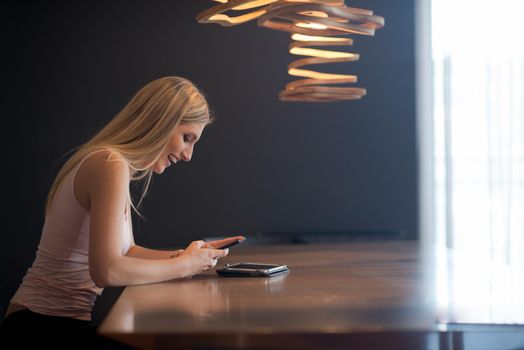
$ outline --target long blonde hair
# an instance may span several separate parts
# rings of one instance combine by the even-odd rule
[[[119,153],[124,159],[132,170],[132,175],[130,180],[134,181],[146,178],[144,188],[137,206],[133,204],[130,193],[128,191],[128,208],[132,207],[138,215],[142,217],[137,208],[139,207],[148,190],[152,175],[151,167],[161,156],[175,127],[180,124],[199,123],[211,123],[213,119],[210,113],[208,104],[202,92],[192,83],[186,79],[174,76],[169,76],[152,81],[139,90],[123,109],[104,127],[86,143],[78,147],[76,152],[67,160],[58,173],[48,194],[45,210],[47,214],[58,189],[64,178],[87,154],[96,150],[106,148]]]

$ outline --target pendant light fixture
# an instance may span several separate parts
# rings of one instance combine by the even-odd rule
[[[331,49],[325,47],[347,47],[353,45],[353,39],[347,36],[354,35],[373,36],[376,30],[384,27],[384,18],[373,14],[370,10],[355,8],[346,6],[343,0],[214,0],[220,3],[198,14],[197,19],[198,23],[215,23],[224,26],[232,26],[256,19],[259,26],[290,33],[292,42],[289,47],[289,52],[294,55],[305,57],[297,59],[288,65],[288,73],[292,76],[303,78],[289,83],[279,95],[280,100],[289,101],[326,102],[344,100],[358,99],[366,94],[366,89],[346,85],[357,83],[357,76],[353,75],[322,72],[302,67],[357,61],[360,56],[356,53]],[[231,11],[248,11],[232,18],[226,14]]]

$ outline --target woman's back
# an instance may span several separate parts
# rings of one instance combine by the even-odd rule
[[[83,188],[76,183],[81,176],[76,176],[84,161],[94,153],[111,154],[106,148],[92,152],[85,156],[64,178],[46,216],[41,238],[33,265],[28,270],[19,288],[11,300],[12,304],[23,306],[33,311],[48,315],[69,317],[82,320],[90,320],[93,306],[97,296],[101,294],[103,289],[96,286],[89,273],[89,246],[90,212],[80,202],[75,193],[75,186],[78,190],[77,194],[82,198]],[[122,254],[126,253],[132,243],[129,214],[127,212],[123,224]]]

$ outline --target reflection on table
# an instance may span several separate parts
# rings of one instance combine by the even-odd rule
[[[421,249],[417,242],[390,242],[290,245],[236,248],[220,264],[240,262],[278,263],[287,264],[291,273],[269,278],[239,277],[218,277],[213,271],[188,279],[126,288],[99,330],[101,334],[141,348],[167,348],[175,346],[190,348],[234,348],[257,349],[276,348],[311,349],[343,349],[352,344],[358,348],[402,348],[431,349],[464,348],[483,335],[503,334],[506,341],[524,345],[524,301],[517,295],[524,295],[522,270],[506,266],[495,267],[492,263],[473,265],[445,250]],[[501,299],[489,297],[500,294]]]

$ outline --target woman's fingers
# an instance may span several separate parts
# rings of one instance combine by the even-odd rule
[[[230,249],[220,249],[206,248],[206,244],[204,241],[200,240],[198,241],[194,241],[190,244],[188,248],[184,250],[182,254],[186,255],[192,259],[194,263],[194,267],[200,271],[206,271],[216,266],[219,259],[228,255]],[[236,238],[234,237],[226,239],[230,242]]]
[[[217,265],[218,259],[212,259],[210,262],[210,264],[206,266],[207,267],[203,270],[205,271],[209,270],[213,268]]]
[[[209,249],[211,256],[214,259],[218,259],[227,256],[229,252],[229,249],[227,248],[225,249]]]
[[[228,249],[224,249],[226,250],[208,250],[209,255],[210,253],[208,262],[205,268],[204,267],[204,271],[206,271],[213,268],[217,265],[218,261],[218,259],[227,255],[228,251]]]
[[[204,247],[206,243],[202,240],[198,240],[191,243],[193,244],[197,247],[200,248],[204,248]]]

